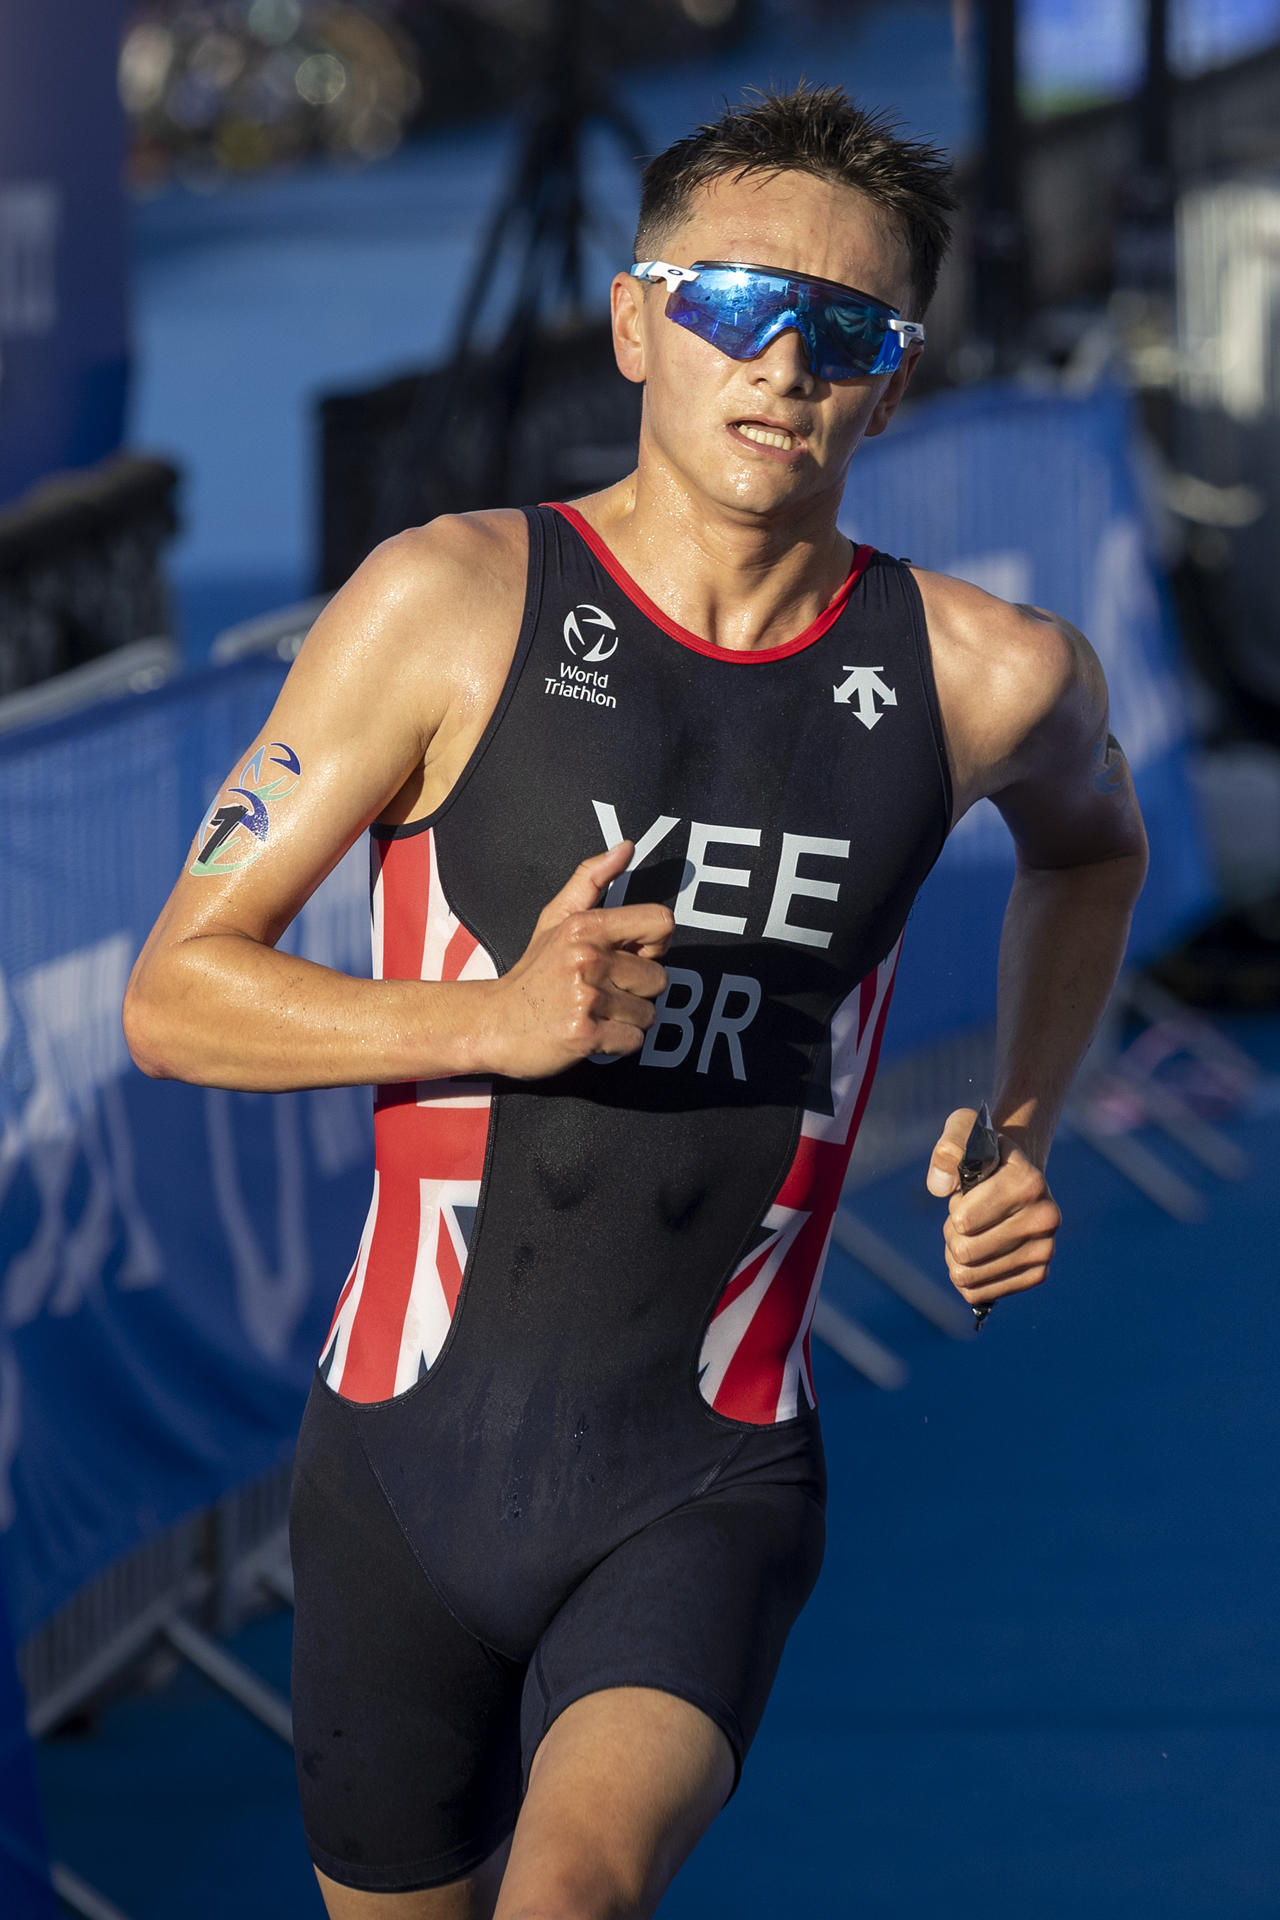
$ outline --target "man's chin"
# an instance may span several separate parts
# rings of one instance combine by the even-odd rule
[[[653,445],[648,449],[649,459],[640,463],[655,477],[664,472],[693,503],[701,503],[708,512],[720,511],[736,520],[765,525],[822,510],[824,501],[833,517],[838,508],[844,476],[835,485],[811,457],[800,464],[722,458],[693,462]]]
[[[806,473],[787,472],[764,474],[756,473],[735,477],[721,483],[715,491],[716,500],[725,510],[763,524],[787,521],[798,516],[807,517],[826,510],[833,515],[838,510],[840,490],[831,488],[812,468]]]

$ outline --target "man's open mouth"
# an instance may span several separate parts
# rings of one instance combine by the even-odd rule
[[[755,443],[785,451],[791,450],[796,445],[796,436],[785,430],[769,427],[750,421],[733,422],[736,432]]]

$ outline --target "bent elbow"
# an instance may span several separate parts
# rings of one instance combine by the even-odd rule
[[[158,1049],[153,1045],[147,1013],[140,996],[131,985],[126,992],[122,1008],[122,1023],[127,1049],[135,1065],[149,1078],[160,1079],[172,1077],[166,1070]]]
[[[126,989],[121,1012],[122,1025],[127,1048],[134,1063],[147,1077],[160,1080],[182,1078],[181,1070],[164,1045],[162,1020],[153,998],[147,991],[136,970]]]
[[[1132,897],[1135,902],[1142,891],[1148,876],[1150,864],[1149,841],[1143,824],[1139,822],[1134,844],[1128,857],[1131,873]]]

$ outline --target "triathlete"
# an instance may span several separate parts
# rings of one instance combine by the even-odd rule
[[[944,158],[824,88],[759,99],[680,141],[647,169],[635,264],[611,289],[618,366],[645,390],[637,468],[622,483],[568,506],[460,515],[405,532],[374,552],[316,623],[265,727],[214,803],[136,972],[126,1010],[131,1047],[146,1071],[245,1090],[376,1084],[377,1177],[299,1438],[294,1506],[296,1747],[307,1838],[333,1920],[646,1916],[734,1786],[790,1628],[822,1558],[824,1485],[807,1338],[829,1225],[874,1069],[907,909],[951,826],[984,796],[1003,812],[1019,854],[1002,947],[995,1111],[1003,1164],[973,1193],[954,1191],[971,1113],[950,1115],[929,1164],[930,1190],[952,1196],[944,1237],[951,1280],[975,1306],[1039,1284],[1060,1222],[1043,1171],[1059,1106],[1113,983],[1144,866],[1144,836],[1094,653],[1065,622],[846,542],[835,523],[850,458],[889,423],[916,365],[952,206]],[[352,979],[275,949],[281,934],[346,849],[372,829],[375,978]]]

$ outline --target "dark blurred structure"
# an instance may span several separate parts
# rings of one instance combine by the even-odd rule
[[[972,186],[972,325],[977,342],[973,368],[1008,373],[1020,360],[1028,299],[1027,234],[1023,200],[1023,154],[1025,131],[1019,100],[1019,0],[986,0],[981,10],[980,45],[982,73],[980,153]]]
[[[174,529],[175,470],[163,462],[120,458],[128,371],[126,210],[122,174],[125,128],[113,76],[124,12],[123,0],[69,0],[59,8],[11,6],[0,10],[0,696],[7,696],[110,652],[170,632],[169,610],[160,568],[160,551]]]
[[[1151,88],[1132,101],[1116,102],[1028,124],[1024,184],[1029,233],[1031,299],[1035,307],[1107,296],[1117,284],[1129,284],[1120,247],[1123,225],[1132,216],[1136,183],[1164,176],[1170,196],[1191,181],[1229,170],[1280,163],[1280,46],[1278,42],[1245,58],[1193,76],[1165,75],[1157,87],[1168,111],[1153,104]],[[1164,159],[1153,168],[1150,159],[1162,147]]]
[[[1280,596],[1274,559],[1280,539],[1280,161],[1267,166],[1225,170],[1184,188],[1176,206],[1177,307],[1171,380],[1152,394],[1150,409],[1165,455],[1164,495],[1179,535],[1172,554],[1171,577],[1186,647],[1201,697],[1202,781],[1227,885],[1228,911],[1162,964],[1161,980],[1185,999],[1207,1004],[1280,1006]],[[1280,82],[1280,54],[1270,64]]]
[[[1168,0],[1146,0],[1144,73],[1137,101],[1137,165],[1121,184],[1117,208],[1119,222],[1116,251],[1117,276],[1121,284],[1167,294],[1174,280],[1173,215],[1175,193],[1171,115],[1170,14]]]
[[[121,169],[126,132],[112,80],[125,0],[65,0],[59,8],[12,3],[0,7],[0,502],[7,501],[52,469],[90,464],[120,444],[127,375],[126,214]]]
[[[176,470],[161,460],[117,455],[88,470],[55,475],[0,512],[0,697],[23,690],[112,651],[171,632],[170,609],[161,567],[161,553],[175,529]]]
[[[976,156],[961,165],[963,205],[955,242],[930,318],[930,351],[920,369],[927,383],[985,376],[999,351],[1004,369],[1060,357],[1090,309],[1098,310],[1118,288],[1173,296],[1175,205],[1182,189],[1209,176],[1280,164],[1280,8],[1275,42],[1206,70],[1180,71],[1171,65],[1169,0],[1144,0],[1144,63],[1134,92],[1078,108],[1048,113],[1029,111],[1019,65],[1019,42],[1028,0],[982,0],[976,9],[973,56],[979,65],[980,141]],[[1153,323],[1168,337],[1172,306]]]
[[[1145,69],[1134,96],[1048,117],[1025,117],[1016,97],[1016,0],[985,0],[984,150],[966,182],[968,245],[957,247],[930,331],[952,348],[951,372],[970,378],[995,364],[1007,371],[1069,361],[1103,315],[1142,396],[1146,422],[1174,476],[1165,502],[1187,535],[1174,570],[1193,658],[1220,695],[1215,727],[1280,744],[1280,607],[1269,560],[1280,537],[1280,278],[1275,265],[1280,217],[1280,42],[1192,76],[1171,69],[1169,0],[1145,0]]]
[[[349,162],[371,161],[391,152],[407,133],[514,106],[524,98],[553,14],[551,0],[263,0],[136,0],[119,59],[121,93],[133,126],[132,177],[143,188],[174,175],[199,187],[321,154]],[[599,6],[579,29],[589,37],[588,59],[609,67],[682,59],[695,52],[712,52],[747,30],[754,0],[630,0],[626,6]]]
[[[1210,722],[1213,737],[1261,740],[1280,751],[1280,595],[1274,559],[1280,540],[1280,169],[1237,171],[1187,188],[1180,198],[1177,217],[1178,287],[1175,377],[1168,394],[1165,436],[1174,474],[1172,504],[1188,529],[1176,577],[1195,664],[1216,701]]]
[[[583,262],[590,214],[584,169],[584,138],[595,124],[611,132],[632,159],[643,151],[643,137],[612,99],[594,25],[604,16],[593,0],[558,0],[540,50],[541,77],[510,181],[464,293],[453,353],[444,366],[367,391],[326,396],[321,406],[321,588],[338,587],[380,539],[443,512],[500,506],[579,492],[610,483],[630,469],[640,417],[640,390],[617,375],[608,319],[586,313]],[[506,313],[492,335],[488,296],[495,281],[508,288]]]
[[[379,541],[437,515],[578,494],[614,482],[634,464],[642,390],[623,382],[616,368],[608,326],[597,320],[566,324],[553,332],[516,331],[492,352],[466,350],[458,361],[424,374],[406,376],[371,390],[327,396],[320,404],[322,455],[320,589],[337,589]]]

